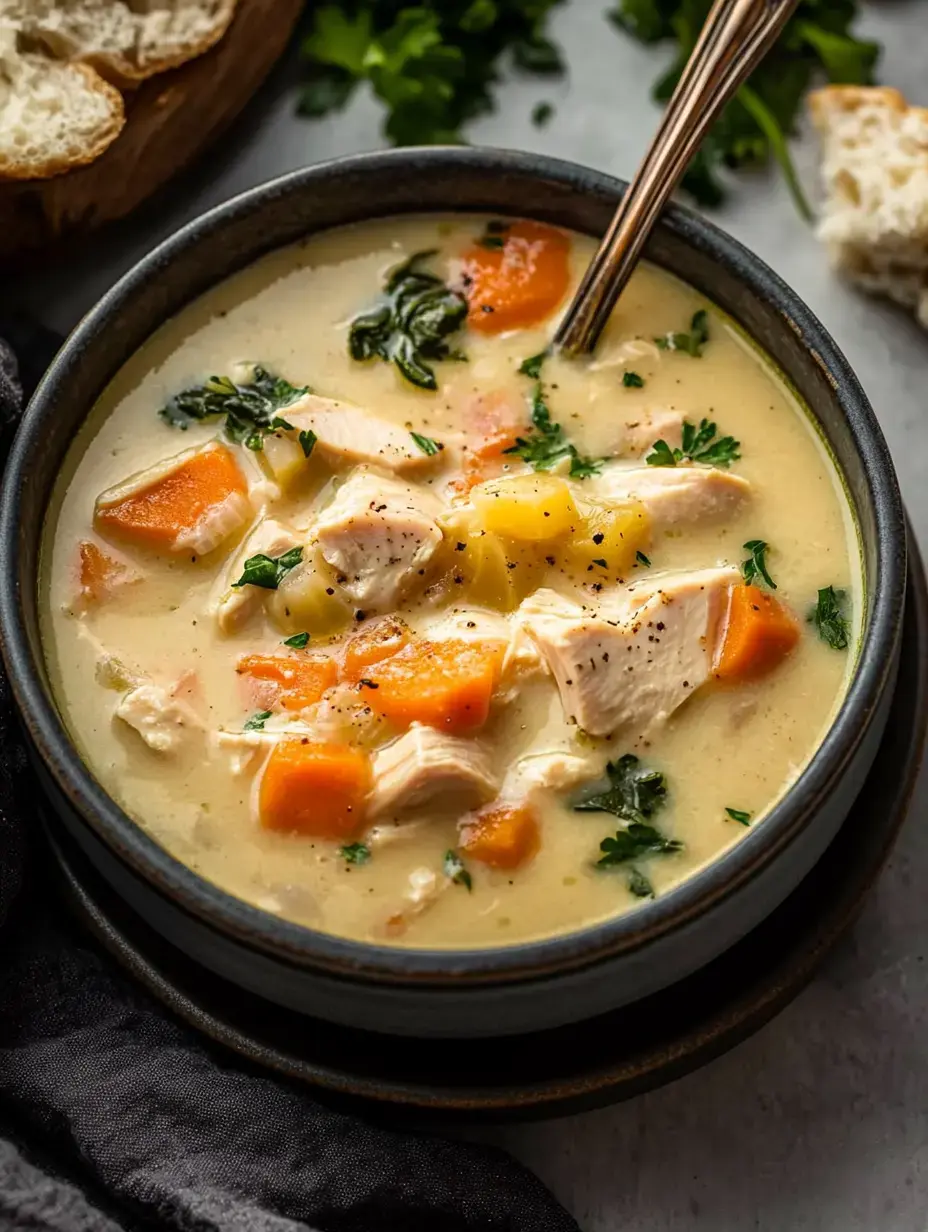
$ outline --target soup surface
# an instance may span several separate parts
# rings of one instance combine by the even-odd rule
[[[45,647],[58,700],[79,750],[102,785],[149,834],[198,873],[265,910],[343,936],[418,946],[498,945],[576,928],[658,896],[749,833],[796,777],[819,743],[845,687],[861,605],[855,533],[834,467],[799,405],[725,318],[692,290],[649,266],[635,273],[591,361],[544,355],[559,315],[593,249],[592,241],[531,223],[468,218],[383,220],[314,237],[236,275],[165,324],[113,380],[71,451],[47,525],[42,587]]]

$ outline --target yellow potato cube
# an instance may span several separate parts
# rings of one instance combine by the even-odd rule
[[[344,629],[352,620],[353,609],[341,591],[327,565],[315,555],[310,555],[286,575],[272,594],[269,605],[272,617],[281,629],[290,632],[308,631],[313,638],[329,636]]]
[[[646,543],[649,530],[648,516],[644,506],[637,502],[615,505],[584,500],[580,508],[581,518],[577,534],[571,541],[567,555],[569,561],[575,568],[601,570],[614,576],[624,574],[634,563],[636,554]]]
[[[481,528],[475,514],[457,511],[443,521],[445,535],[442,564],[446,571],[442,584],[450,598],[499,611],[511,611],[539,582],[536,554],[532,546],[505,539]]]
[[[471,499],[485,530],[507,538],[525,542],[540,542],[556,538],[571,531],[578,526],[578,512],[568,484],[562,478],[544,473],[535,473],[486,482],[472,489]]]

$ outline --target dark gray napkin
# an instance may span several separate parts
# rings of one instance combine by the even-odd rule
[[[20,746],[6,682],[0,673],[0,1227],[43,1232],[114,1232],[158,1228],[196,1232],[285,1232],[306,1228],[327,1232],[576,1232],[577,1226],[533,1175],[498,1150],[409,1132],[389,1131],[319,1104],[307,1091],[250,1071],[193,1035],[127,980],[55,903],[42,850],[36,843],[35,784]],[[11,349],[0,341],[0,426],[15,422],[23,395]],[[40,372],[49,341],[33,333],[16,341],[30,350],[22,371]]]

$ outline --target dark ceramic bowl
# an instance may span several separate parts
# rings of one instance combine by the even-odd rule
[[[37,568],[45,509],[67,447],[95,400],[123,363],[163,321],[208,288],[269,250],[335,225],[399,213],[460,211],[531,216],[596,236],[603,232],[625,185],[594,171],[530,154],[453,148],[403,151],[340,160],[287,175],[209,212],[154,250],[110,291],[72,334],[34,396],[13,447],[0,502],[0,625],[3,653],[36,762],[58,817],[107,881],[152,926],[192,958],[252,992],[311,1015],[380,1031],[426,1036],[496,1035],[538,1029],[577,1020],[635,1001],[692,973],[748,933],[799,884],[837,833],[870,768],[886,719],[896,673],[905,584],[906,529],[891,460],[870,406],[842,355],[810,311],[763,263],[709,223],[682,209],[669,209],[647,247],[646,258],[683,278],[734,318],[785,373],[814,416],[844,475],[860,532],[867,595],[863,643],[847,695],[832,728],[794,787],[740,843],[679,887],[623,916],[552,939],[474,951],[399,949],[345,940],[282,921],[228,895],[172,858],[114,804],[77,755],[48,685],[37,620]]]

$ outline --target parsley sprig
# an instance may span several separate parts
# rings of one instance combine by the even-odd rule
[[[666,803],[667,791],[664,775],[658,771],[643,769],[636,755],[627,754],[606,766],[607,788],[593,787],[573,803],[576,811],[607,812],[626,822],[626,826],[601,841],[599,849],[601,854],[595,865],[600,868],[608,868],[658,854],[668,854],[681,850],[683,845],[679,840],[666,838],[650,821]],[[654,895],[650,883],[638,869],[632,869],[628,881],[629,890],[639,898]]]
[[[291,426],[279,413],[310,391],[308,386],[296,387],[283,378],[274,375],[260,366],[255,366],[251,382],[236,383],[229,376],[212,376],[201,385],[188,388],[175,395],[158,413],[170,425],[185,431],[191,423],[225,416],[224,434],[234,443],[241,444],[254,451],[261,451],[266,434],[279,430],[291,430]]]
[[[772,579],[768,570],[766,560],[766,554],[769,549],[769,543],[755,538],[743,544],[744,549],[750,552],[750,556],[742,562],[741,571],[746,585],[753,585],[759,576],[772,589],[777,589],[777,585]]]
[[[820,638],[833,648],[840,650],[846,649],[849,643],[850,621],[846,612],[846,592],[840,589],[836,590],[832,585],[818,591],[817,602],[809,614],[808,620],[816,627]]]
[[[233,583],[233,587],[238,588],[248,585],[253,585],[259,588],[276,590],[285,576],[302,561],[303,546],[297,546],[276,558],[263,554],[257,554],[247,559],[244,564],[242,577]]]
[[[710,339],[708,312],[704,309],[700,309],[691,317],[690,332],[673,332],[655,337],[654,342],[660,350],[679,351],[687,354],[694,358],[700,358],[706,345]]]
[[[672,448],[662,439],[657,440],[652,447],[652,452],[646,456],[646,463],[653,466],[674,466],[685,460],[727,468],[733,462],[740,458],[740,442],[731,436],[717,437],[717,425],[704,417],[697,426],[684,419],[682,430],[682,448]]]
[[[550,471],[566,458],[570,459],[569,474],[571,478],[582,479],[598,474],[602,465],[601,461],[583,457],[568,440],[561,425],[553,422],[542,385],[539,381],[535,387],[531,402],[531,421],[536,433],[526,437],[517,437],[514,445],[504,451],[504,453],[517,455],[538,471]]]
[[[452,883],[466,887],[467,891],[472,891],[472,878],[459,855],[454,851],[449,849],[445,854],[443,862],[443,873]]]

